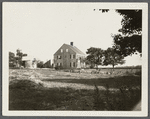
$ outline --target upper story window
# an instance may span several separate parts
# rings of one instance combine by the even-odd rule
[[[61,56],[59,55],[58,54],[57,59],[61,59]]]
[[[63,49],[61,49],[61,54],[63,51]]]
[[[73,66],[75,67],[75,62],[73,62]]]
[[[68,52],[68,49],[66,49],[66,52]]]

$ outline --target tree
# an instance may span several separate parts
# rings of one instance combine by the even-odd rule
[[[125,35],[131,35],[136,33],[137,34],[141,34],[142,28],[142,10],[116,10],[119,14],[123,16],[123,18],[121,22],[122,26],[121,30],[120,28],[119,31],[121,32]]]
[[[94,48],[92,47],[86,50],[88,51],[85,53],[89,54],[87,57],[87,59],[90,63],[92,66],[93,64],[99,66],[97,65],[102,65],[103,51],[101,48]]]
[[[14,67],[15,63],[16,63],[15,54],[11,52],[9,52],[9,67]]]
[[[118,50],[118,54],[125,56],[131,55],[137,52],[142,53],[142,47],[141,49],[142,41],[142,10],[138,9],[139,10],[119,10],[119,9],[115,11],[118,12],[122,17],[123,15],[123,18],[121,22],[122,28],[118,30],[118,31],[122,33],[123,34],[120,34],[114,35],[114,46],[119,49],[116,50]],[[106,9],[101,9],[102,13],[108,12],[110,10]]]
[[[120,35],[115,35],[114,38],[114,45],[119,46],[121,47],[118,48],[117,46],[118,50],[118,54],[125,56],[131,55],[137,52],[142,53],[142,32],[141,34],[142,30],[142,10],[117,10],[118,13],[123,16],[123,18],[121,22],[122,26],[122,28],[118,30],[123,33],[121,34],[123,35],[118,34]]]
[[[39,68],[43,68],[44,63],[43,62],[43,61],[38,60],[37,63],[37,67]]]
[[[115,35],[114,38],[114,47],[115,47],[118,54],[124,56],[124,57],[130,55],[131,55],[137,52],[142,53],[142,42],[141,37],[143,36],[137,35],[128,36],[124,37],[120,35]]]
[[[122,56],[117,54],[115,49],[113,48],[108,48],[108,49],[104,51],[104,58],[103,65],[107,65],[105,66],[110,65],[112,65],[114,69],[114,66],[120,64],[124,64],[125,62],[125,60],[122,60],[125,58]]]
[[[16,59],[20,66],[22,65],[22,58],[23,56],[27,56],[27,54],[23,54],[21,50],[22,49],[17,49],[16,52],[17,52],[16,55],[17,56]]]

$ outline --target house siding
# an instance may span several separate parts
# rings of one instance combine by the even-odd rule
[[[62,64],[62,68],[67,69],[73,68],[77,68],[78,66],[76,65],[79,65],[78,61],[79,57],[86,57],[83,55],[79,55],[71,49],[71,48],[64,44],[63,46],[59,48],[59,49],[54,55],[54,63],[56,67],[57,65],[57,64],[61,63]],[[61,56],[61,59],[58,59],[58,56]],[[68,49],[68,52],[66,52],[66,49]],[[71,62],[71,66],[70,68],[70,64]],[[63,52],[60,51],[64,50],[63,51]],[[71,55],[71,59],[70,57]]]

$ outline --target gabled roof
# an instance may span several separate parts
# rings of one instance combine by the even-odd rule
[[[70,45],[66,44],[63,45],[66,45],[71,49],[78,54],[85,55],[84,53],[75,46]]]
[[[64,45],[68,47],[76,53],[76,54],[85,55],[83,52],[76,47],[71,45],[65,44],[63,44],[59,49],[64,46]],[[55,53],[56,54],[58,51]]]

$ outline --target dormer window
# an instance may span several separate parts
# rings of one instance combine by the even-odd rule
[[[61,49],[61,54],[63,51],[63,49]]]
[[[66,49],[66,52],[68,52],[68,49]]]

